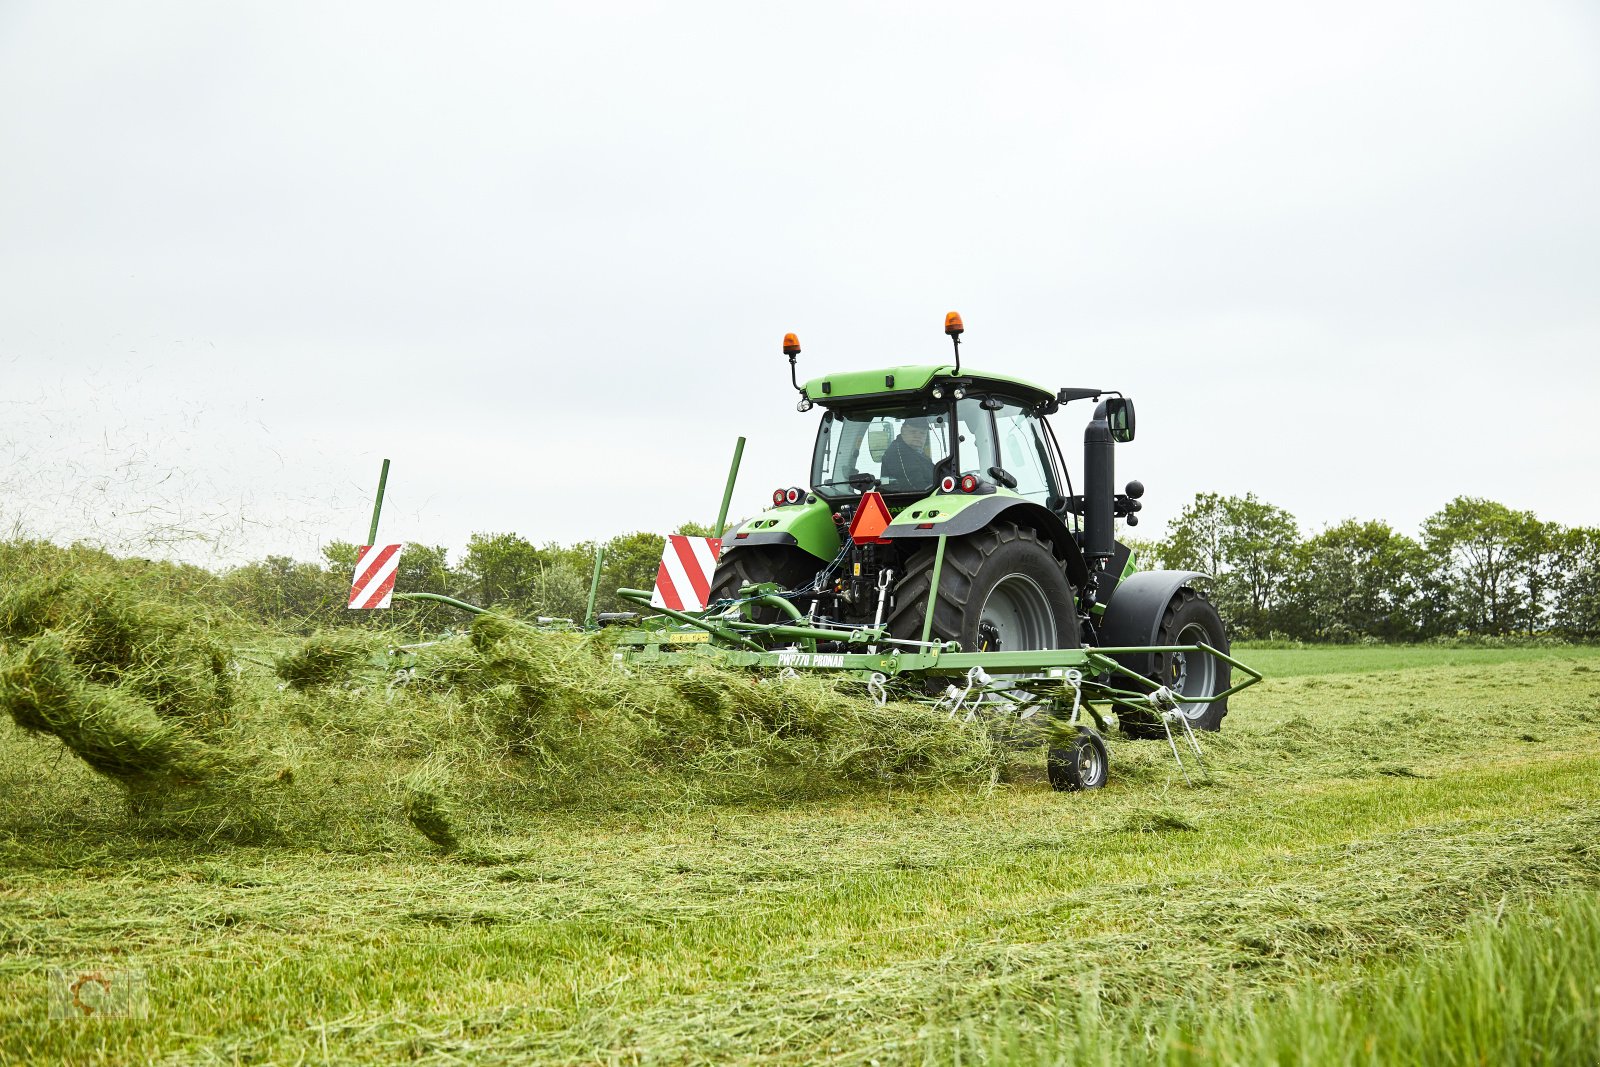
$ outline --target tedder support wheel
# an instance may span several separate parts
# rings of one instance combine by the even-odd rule
[[[1108,754],[1104,741],[1097,731],[1087,725],[1079,725],[1075,738],[1050,748],[1047,759],[1047,773],[1052,788],[1058,791],[1075,791],[1101,788],[1106,782],[1109,764]]]
[[[776,583],[788,590],[808,584],[826,564],[800,549],[787,546],[755,546],[744,548],[734,548],[722,554],[713,577],[709,595],[710,603],[720,599],[737,599],[741,587],[749,584]],[[758,606],[751,613],[754,621],[765,624],[782,622],[778,608]]]
[[[1231,669],[1227,663],[1203,653],[1176,653],[1155,654],[1155,680],[1168,687],[1178,696],[1179,708],[1194,729],[1219,731],[1227,711],[1226,700],[1207,703],[1193,700],[1227,690],[1231,683]],[[1228,651],[1226,631],[1218,612],[1205,595],[1191,587],[1185,586],[1178,590],[1165,608],[1156,640],[1159,646],[1204,644],[1224,652]],[[1133,738],[1163,738],[1166,732],[1154,714],[1118,708],[1118,716],[1124,733]]]
[[[1076,599],[1061,563],[1032,528],[1001,522],[983,530],[947,542],[933,618],[931,639],[958,641],[963,651],[1017,651],[1079,646]],[[894,605],[887,621],[891,633],[897,638],[917,640],[922,636],[936,550],[931,545],[913,555],[894,591]]]

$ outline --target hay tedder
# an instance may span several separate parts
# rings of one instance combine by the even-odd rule
[[[665,607],[658,591],[617,590],[642,611],[592,616],[590,624],[613,628],[616,659],[623,664],[691,666],[698,661],[784,674],[820,671],[859,682],[880,702],[893,696],[934,702],[963,717],[1001,716],[1047,724],[1049,780],[1059,790],[1103,786],[1109,765],[1104,737],[1114,726],[1131,739],[1165,739],[1182,767],[1178,741],[1199,758],[1196,730],[1219,730],[1231,696],[1262,676],[1230,656],[1224,623],[1189,571],[1138,571],[1135,557],[1114,536],[1117,517],[1135,526],[1144,489],[1137,480],[1115,491],[1114,447],[1135,437],[1134,404],[1117,390],[1073,386],[1053,391],[1018,378],[961,367],[962,318],[952,311],[944,325],[954,347],[954,363],[854,371],[798,382],[796,335],[783,339],[800,412],[823,408],[807,484],[775,489],[768,509],[723,533],[742,448],[736,449],[717,525],[722,554],[690,605]],[[1097,402],[1085,432],[1082,488],[1076,493],[1046,417],[1078,399]]]

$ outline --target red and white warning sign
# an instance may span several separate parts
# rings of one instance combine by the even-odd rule
[[[711,585],[722,543],[721,538],[706,538],[677,535],[668,535],[650,603],[654,606],[684,611],[703,611],[707,605]]]
[[[373,609],[390,607],[400,558],[401,544],[364,546],[360,550],[354,573],[348,609]]]
[[[893,519],[882,495],[875,491],[868,491],[861,497],[850,525],[849,532],[854,544],[885,544],[891,541],[880,536]]]

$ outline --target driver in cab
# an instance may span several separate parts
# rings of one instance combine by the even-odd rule
[[[915,416],[904,421],[898,434],[885,451],[881,464],[881,477],[886,481],[896,482],[905,486],[928,487],[934,482],[934,464],[928,449],[929,419]]]

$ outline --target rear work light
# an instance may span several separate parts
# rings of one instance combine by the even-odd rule
[[[973,493],[978,488],[978,480],[976,476],[971,474],[967,474],[962,477],[960,481],[960,488],[965,493]]]
[[[957,484],[957,480],[952,476],[947,475],[942,480],[940,484],[941,491],[947,493],[951,493],[955,491]]]

